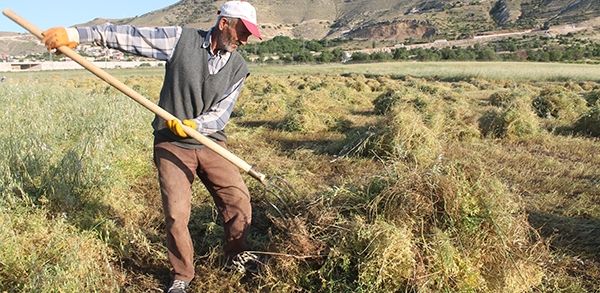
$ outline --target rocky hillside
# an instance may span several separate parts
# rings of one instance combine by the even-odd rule
[[[596,0],[572,0],[568,1],[562,0],[531,0],[527,1],[523,1],[522,9],[523,13],[522,18],[524,20],[535,20],[548,22],[551,24],[557,24],[579,22],[595,18],[600,16],[600,1]]]
[[[407,39],[462,39],[484,32],[489,32],[501,29],[536,28],[552,25],[580,22],[600,17],[600,5],[597,0],[394,0],[321,0],[299,1],[267,0],[253,0],[252,3],[258,8],[259,21],[266,39],[280,35],[307,39],[344,38],[403,41]],[[141,25],[179,25],[202,28],[208,28],[214,23],[217,9],[225,0],[181,0],[173,5],[135,17],[123,19],[106,19],[98,18],[82,25],[101,23],[108,21],[115,23]],[[0,50],[5,50],[4,45]]]
[[[36,38],[34,36],[27,34],[22,34],[2,32],[0,35],[0,59],[2,60],[10,55],[16,56],[17,55],[25,55],[35,53],[41,53],[46,51],[44,47],[40,45]]]
[[[386,0],[312,0],[308,1],[254,0],[253,4],[257,7],[262,28],[267,38],[280,35],[309,39],[336,38],[336,37],[373,39],[402,40],[410,37],[418,39],[438,36],[452,39],[464,35],[510,27],[541,27],[545,22],[552,25],[584,21],[600,16],[600,5],[597,0],[420,0],[414,1],[402,0],[398,1]],[[225,1],[201,0],[183,0],[175,4],[134,18],[109,21],[120,23],[129,23],[141,25],[185,25],[195,27],[208,27],[212,25],[219,5]],[[108,21],[105,19],[96,19],[91,23],[98,23]]]

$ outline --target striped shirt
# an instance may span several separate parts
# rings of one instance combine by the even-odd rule
[[[89,27],[77,27],[80,43],[89,43],[130,53],[159,60],[167,61],[172,57],[183,28],[178,26],[160,27],[136,27],[128,25],[120,25],[105,24]],[[221,100],[207,111],[194,119],[198,127],[197,130],[203,134],[208,135],[224,129],[231,115],[233,108],[242,89],[245,78],[243,78],[225,92]],[[202,47],[208,49],[208,64],[209,74],[215,74],[226,65],[232,53],[226,52],[214,52],[210,51],[211,33],[211,28]]]

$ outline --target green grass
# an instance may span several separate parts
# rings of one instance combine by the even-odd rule
[[[270,253],[263,272],[251,281],[225,272],[220,268],[222,230],[209,195],[199,183],[195,184],[190,228],[195,241],[197,275],[193,292],[269,291],[352,292],[501,292],[580,292],[600,290],[600,263],[597,252],[600,215],[598,141],[575,116],[565,120],[535,115],[532,101],[550,87],[567,92],[561,99],[587,98],[589,102],[600,87],[597,69],[583,65],[516,63],[387,63],[379,64],[291,66],[251,66],[254,73],[247,82],[228,129],[230,149],[267,175],[282,175],[296,190],[276,198],[245,174],[253,199],[254,215],[250,238],[253,249]],[[150,291],[164,287],[169,279],[165,250],[160,199],[152,160],[151,113],[83,71],[56,72],[12,73],[0,87],[1,124],[0,141],[1,239],[10,239],[0,242],[0,291],[64,292],[69,291],[131,292]],[[155,101],[160,87],[162,69],[111,70],[112,74]],[[501,132],[487,137],[481,121],[489,113],[494,113]],[[582,105],[578,112],[592,111],[592,105]],[[282,216],[271,204],[285,212]]]
[[[586,80],[600,81],[600,72],[596,65],[577,64],[512,62],[390,62],[386,63],[356,64],[295,65],[259,66],[250,67],[255,74],[282,75],[294,74],[301,72],[308,74],[315,73],[341,74],[346,73],[353,73],[383,75],[400,76],[433,77],[445,80],[461,80],[472,78],[495,79],[493,80],[506,79],[520,81],[524,80],[545,81]]]
[[[600,81],[600,73],[595,65],[581,64],[548,63],[532,62],[388,62],[384,63],[346,64],[271,65],[250,65],[252,74],[268,75],[313,74],[318,73],[337,74],[352,73],[399,76],[432,77],[451,80],[458,80],[472,78],[544,81],[586,80]],[[146,76],[155,77],[164,73],[164,68],[155,68],[107,70],[116,77],[127,76]],[[53,75],[60,78],[79,77],[83,74],[93,76],[89,73],[78,70],[53,72]],[[5,73],[7,77],[29,78],[33,80],[40,76],[47,76],[45,72],[32,72],[28,73]]]

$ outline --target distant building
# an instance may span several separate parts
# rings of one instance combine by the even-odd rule
[[[341,60],[342,58],[341,62],[344,63],[348,62],[348,61],[352,60],[352,54],[350,52],[346,51],[345,51],[342,53]]]

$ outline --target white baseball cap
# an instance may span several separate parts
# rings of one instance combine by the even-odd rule
[[[248,2],[244,1],[228,1],[221,6],[218,12],[218,15],[223,16],[237,18],[241,19],[243,23],[250,33],[258,38],[262,40],[261,34],[258,28],[257,21],[256,13],[256,9]]]

